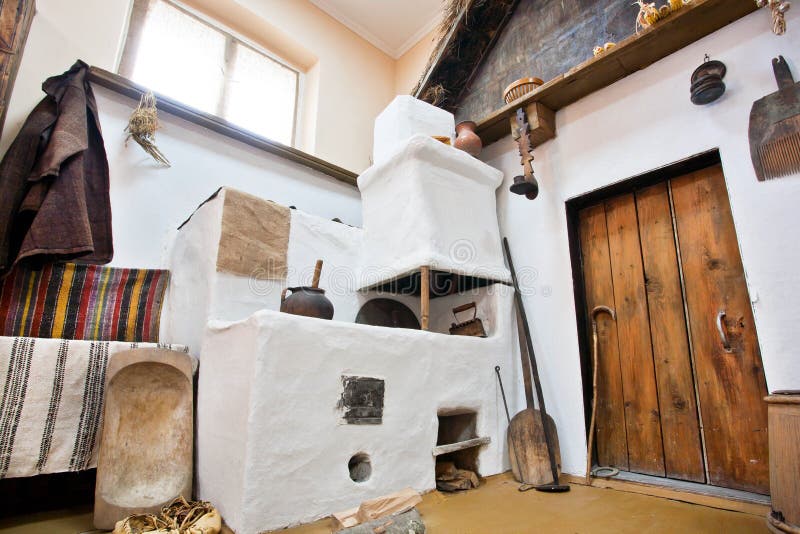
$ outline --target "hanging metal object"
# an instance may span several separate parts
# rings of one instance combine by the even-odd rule
[[[703,64],[694,71],[691,77],[691,85],[690,90],[692,102],[697,105],[704,105],[715,101],[723,95],[726,89],[723,79],[727,70],[725,64],[716,60],[711,60],[706,53]]]
[[[449,330],[451,335],[456,335],[480,337],[485,338],[487,335],[481,319],[477,318],[477,307],[475,302],[456,307],[452,309],[453,315],[457,322],[453,322]],[[459,319],[458,314],[472,310],[472,317],[464,322]]]
[[[517,127],[514,132],[514,138],[518,145],[519,152],[523,169],[523,175],[514,177],[514,182],[510,187],[510,192],[520,195],[524,195],[530,200],[534,199],[538,196],[539,188],[538,183],[533,174],[532,161],[533,161],[532,148],[530,140],[530,128],[524,110],[521,108],[516,111],[516,121]]]

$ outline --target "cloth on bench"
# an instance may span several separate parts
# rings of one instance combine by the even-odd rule
[[[0,387],[2,391],[0,402],[0,478],[22,477],[48,473],[85,470],[96,466],[97,448],[104,404],[105,374],[108,358],[114,353],[133,348],[158,347],[187,352],[186,346],[147,343],[110,342],[17,337],[0,337]]]
[[[0,284],[0,335],[113,341],[158,342],[160,317],[164,293],[169,279],[169,271],[152,269],[130,269],[68,263],[45,265],[40,271],[18,266]]]

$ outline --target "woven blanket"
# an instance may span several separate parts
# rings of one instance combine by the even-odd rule
[[[111,341],[158,342],[160,316],[164,293],[169,279],[169,272],[162,270],[116,268],[102,266],[61,263],[46,266],[37,271],[18,267],[0,285],[0,335]]]
[[[2,391],[0,402],[0,478],[29,476],[47,473],[84,470],[95,466],[103,409],[106,365],[110,356],[117,352],[139,347],[159,347],[188,352],[187,346],[167,345],[12,337],[0,337],[0,387]]]

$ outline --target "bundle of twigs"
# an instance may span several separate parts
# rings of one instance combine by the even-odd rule
[[[442,19],[435,33],[436,45],[412,93],[416,97],[446,109],[454,108],[461,94],[469,84],[481,61],[491,48],[519,0],[443,0]]]
[[[187,501],[181,495],[168,505],[163,507],[159,515],[151,514],[132,515],[117,524],[113,534],[140,534],[152,532],[175,534],[193,534],[197,533],[216,534],[219,530],[220,521],[216,510],[210,503],[203,501]],[[209,515],[214,514],[214,521],[210,521],[203,525],[198,523],[200,519]]]
[[[442,18],[434,34],[434,39],[437,43],[423,71],[422,75],[411,94],[418,94],[426,75],[434,65],[438,58],[448,53],[457,44],[453,41],[447,42],[448,38],[463,14],[467,17],[474,2],[482,3],[486,0],[443,0]],[[444,98],[447,92],[443,85],[439,84],[427,88],[420,98],[437,106]]]
[[[155,144],[155,132],[159,126],[155,97],[152,92],[148,92],[141,97],[138,107],[134,110],[129,119],[129,123],[125,130],[128,134],[125,145],[131,138],[138,144],[152,157],[158,162],[168,167],[172,165]]]

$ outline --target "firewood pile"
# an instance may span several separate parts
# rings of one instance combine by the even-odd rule
[[[436,483],[438,491],[450,492],[461,491],[476,488],[481,484],[476,473],[467,469],[459,469],[453,462],[443,461],[436,464]]]

